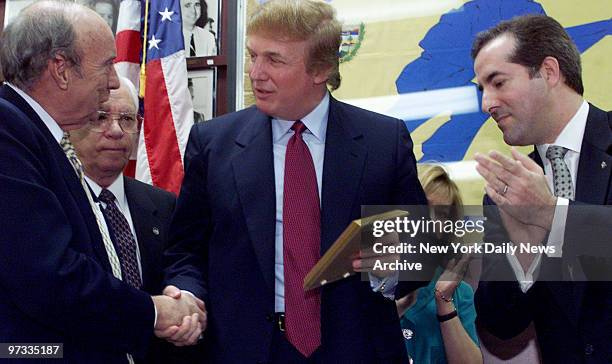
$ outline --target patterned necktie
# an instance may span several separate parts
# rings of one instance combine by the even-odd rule
[[[121,271],[118,257],[111,239],[105,226],[103,226],[101,212],[93,200],[91,193],[83,177],[83,168],[81,163],[76,154],[74,147],[69,139],[70,135],[68,132],[64,132],[63,137],[60,142],[60,145],[75,171],[87,196],[90,206],[93,212],[100,232],[102,236],[103,243],[110,263],[113,276],[119,279],[122,279]]]
[[[101,222],[103,218],[99,209],[94,201],[89,188],[86,183],[83,177],[83,167],[70,140],[70,136],[69,132],[64,132],[60,145],[75,171],[85,192],[94,215],[100,232],[102,236],[103,244],[108,257],[112,273],[114,277],[121,280],[122,278],[122,273],[118,257],[111,239],[106,228]],[[126,354],[128,361],[128,363],[133,364],[134,362],[133,358],[130,354]]]
[[[546,152],[546,158],[550,160],[553,172],[554,196],[566,198],[573,200],[574,198],[574,193],[571,174],[567,165],[564,160],[564,157],[568,150],[568,149],[560,146],[550,145]]]
[[[302,134],[306,127],[301,121],[296,121],[291,128],[295,133],[288,141],[285,158],[283,204],[283,244],[286,334],[288,341],[298,349],[305,357],[309,357],[321,344],[320,315],[320,294],[319,290],[304,291],[303,284],[305,276],[316,263],[320,257],[320,208],[316,175],[312,158],[308,148],[302,138]]]
[[[136,242],[132,233],[128,222],[115,203],[115,196],[108,189],[103,189],[99,196],[99,200],[105,203],[106,207],[105,211],[108,217],[117,240],[118,250],[122,271],[126,282],[136,288],[141,288],[142,284],[137,259]]]

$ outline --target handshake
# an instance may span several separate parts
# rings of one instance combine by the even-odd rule
[[[166,340],[178,346],[194,345],[198,340],[202,332],[206,329],[207,321],[207,315],[205,305],[203,301],[188,293],[183,292],[174,286],[167,286],[163,291],[163,295],[154,296],[152,297],[157,313],[157,318],[154,330],[156,336]]]

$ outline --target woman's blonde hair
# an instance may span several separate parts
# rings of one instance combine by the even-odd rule
[[[450,177],[447,171],[442,166],[435,164],[420,164],[418,167],[418,173],[419,179],[426,195],[430,196],[434,194],[439,194],[447,197],[451,202],[451,214],[450,218],[455,219],[459,219],[463,217],[463,202],[458,187]]]

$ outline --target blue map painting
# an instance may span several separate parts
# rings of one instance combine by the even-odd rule
[[[396,80],[398,94],[468,86],[476,87],[473,81],[474,77],[473,62],[470,55],[471,45],[476,34],[493,26],[502,21],[522,14],[545,14],[545,10],[539,3],[529,0],[473,0],[465,3],[461,8],[452,10],[441,16],[439,22],[429,30],[419,44],[423,51],[419,57],[405,67]],[[481,111],[451,116],[450,120],[438,129],[422,146],[423,156],[420,161],[432,161],[448,162],[462,160],[477,133],[489,116]],[[607,35],[612,35],[612,18],[572,27],[566,29],[575,42],[580,52],[584,52]],[[405,120],[408,129],[412,132],[429,119]],[[480,105],[482,94],[477,90]]]

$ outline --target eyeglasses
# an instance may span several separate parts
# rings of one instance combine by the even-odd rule
[[[97,132],[106,132],[111,126],[113,120],[117,122],[124,133],[134,134],[138,133],[139,129],[140,116],[135,113],[131,113],[119,112],[120,113],[112,112],[98,111],[97,116],[94,120],[90,121],[90,130]]]

